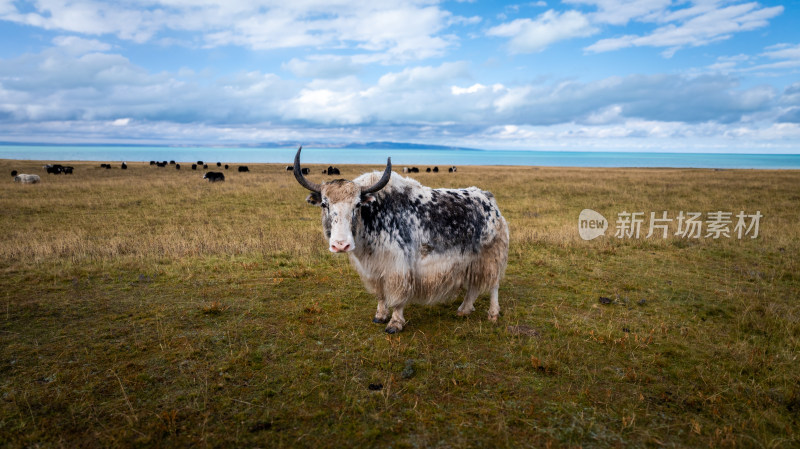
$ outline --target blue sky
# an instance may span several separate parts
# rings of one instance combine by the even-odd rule
[[[91,0],[0,1],[0,141],[72,143],[244,144],[271,141],[332,142],[393,141],[500,149],[664,151],[800,153],[800,2],[627,0],[583,0],[522,2],[351,1],[329,0],[264,1],[158,0],[101,2]]]

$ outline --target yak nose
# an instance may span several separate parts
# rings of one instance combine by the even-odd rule
[[[333,252],[346,252],[351,249],[351,245],[345,241],[335,241],[331,243],[330,250]]]

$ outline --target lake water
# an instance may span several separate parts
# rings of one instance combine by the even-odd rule
[[[709,168],[792,169],[800,169],[800,154],[783,155],[775,154],[662,153],[533,151],[497,150],[417,149],[335,149],[303,148],[302,162],[330,164],[383,164],[389,156],[395,166],[412,165],[514,165],[537,166],[604,167],[664,167]],[[292,163],[296,148],[188,147],[150,146],[76,146],[18,145],[0,145],[0,159],[20,159],[56,162],[65,161],[97,161],[104,162],[166,160],[182,162],[204,161],[214,163],[218,161],[225,163]]]

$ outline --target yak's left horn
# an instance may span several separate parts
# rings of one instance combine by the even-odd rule
[[[297,152],[294,160],[293,173],[299,184],[313,192],[320,193],[321,189],[319,184],[313,183],[306,179],[302,173],[300,162],[300,154],[303,146],[300,146]]]

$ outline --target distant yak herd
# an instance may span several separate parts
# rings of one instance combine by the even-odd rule
[[[174,165],[176,170],[180,170],[182,165],[173,160],[168,161],[150,161],[150,165],[153,166],[163,168],[169,165]],[[209,168],[209,165],[200,160],[190,166],[192,170],[197,170],[198,168],[207,169]],[[247,166],[240,166],[239,169],[240,172],[244,171],[248,171]],[[223,167],[223,164],[220,162],[216,162],[216,167]],[[224,169],[226,170],[230,168],[228,164],[224,164]],[[125,169],[124,165],[122,168]]]
[[[322,170],[322,174],[335,175],[341,175],[339,168],[331,166],[327,168]],[[405,167],[402,169],[403,173],[419,173],[420,169],[417,167]],[[438,173],[440,170],[438,166],[431,167],[427,167],[426,170],[427,173]],[[301,170],[302,174],[310,174],[310,169],[304,166]],[[452,166],[448,168],[448,172],[452,173],[457,172],[457,166]],[[293,165],[286,165],[286,171],[293,171]]]
[[[57,164],[48,164],[43,167],[48,174],[73,174],[74,167]],[[19,174],[17,170],[12,170],[11,174],[15,182],[24,183],[38,183],[42,179],[37,175]],[[225,175],[221,172],[206,172],[202,178],[211,183],[221,182],[225,181]],[[172,164],[176,170],[181,170],[181,165],[172,159],[171,161],[150,161],[149,165],[162,168]],[[341,174],[340,169],[333,166],[329,166],[321,171],[322,173],[333,176]],[[209,165],[203,161],[200,160],[190,166],[192,170],[199,170],[197,168],[208,169]],[[402,173],[419,173],[420,169],[417,167],[403,167]],[[245,165],[241,165],[236,168],[239,173],[250,172],[249,167]],[[438,166],[425,168],[425,172],[430,173],[438,173],[440,170]],[[111,169],[113,165],[106,163],[101,163],[100,168],[107,169]],[[457,166],[452,166],[447,169],[451,174],[457,171]],[[310,173],[310,169],[306,167],[302,167],[302,173],[306,175]],[[122,162],[119,169],[127,170],[128,166],[126,162]],[[285,171],[293,171],[293,165],[287,165]],[[223,168],[223,163],[216,161],[216,167]],[[223,169],[227,170],[231,167],[226,163]]]
[[[58,164],[48,164],[43,166],[48,174],[73,174],[74,167],[69,166],[65,166]]]
[[[327,168],[322,170],[323,175],[324,174],[333,175],[339,175],[341,171],[337,168],[332,166],[330,166]],[[310,169],[306,167],[302,168],[301,169],[302,173],[305,174],[310,174]],[[287,166],[286,167],[286,171],[293,171],[293,165],[289,165]]]
[[[403,173],[418,173],[420,171],[418,167],[403,167]],[[433,172],[434,173],[438,173],[440,170],[438,166],[433,166],[435,167],[430,167],[426,168],[426,172],[429,173]],[[448,168],[448,172],[452,173],[457,172],[457,166],[452,166]]]
[[[225,182],[225,175],[221,172],[206,172],[202,178],[211,183],[220,182]],[[176,170],[181,170],[181,165],[173,160],[169,161],[150,161],[150,166],[165,167],[168,165],[174,165]],[[198,160],[190,166],[192,170],[197,170],[200,168],[207,170],[210,166],[202,160]],[[239,173],[249,172],[249,166],[241,165],[236,168]],[[227,170],[231,167],[227,164],[223,165],[221,162],[216,162],[216,167]]]
[[[12,170],[11,174],[15,182],[26,184],[33,184],[41,182],[41,177],[34,174],[21,174],[16,170]],[[57,164],[47,164],[42,167],[49,174],[74,174],[74,167]],[[211,182],[218,182],[226,180],[224,174],[220,172],[207,172],[202,178]],[[181,165],[173,160],[169,161],[150,161],[149,165],[162,168],[168,165],[174,165],[176,170],[181,170]],[[197,170],[199,166],[204,169],[208,169],[208,165],[202,161],[197,161],[197,164],[192,164],[192,170]],[[237,171],[241,173],[250,172],[249,167],[245,165],[241,165],[237,167]],[[112,165],[107,163],[100,163],[100,169],[112,169]],[[128,163],[122,162],[119,167],[123,170],[128,170]],[[222,168],[223,164],[217,161],[216,166]],[[231,167],[226,163],[224,167],[225,171]]]

